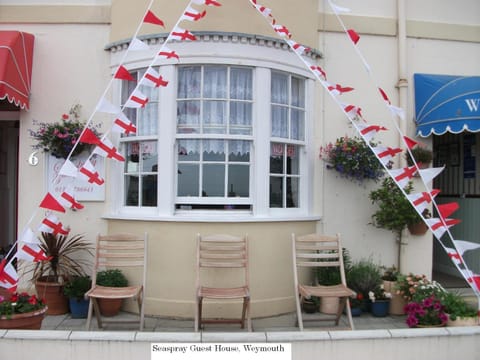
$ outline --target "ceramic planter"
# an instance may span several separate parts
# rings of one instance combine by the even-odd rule
[[[38,279],[35,284],[36,290],[38,296],[45,299],[46,304],[48,305],[47,315],[58,315],[65,314],[69,312],[69,308],[68,299],[64,294],[63,289],[63,284],[55,282],[42,281],[42,279]]]
[[[8,317],[6,316],[0,316],[0,329],[22,329],[39,330],[45,315],[47,313],[48,307],[46,306],[42,309],[31,312],[19,314],[14,314]]]
[[[389,305],[390,301],[388,300],[377,300],[371,303],[371,312],[373,316],[378,317],[386,317],[389,311]]]
[[[88,314],[89,300],[73,298],[69,298],[69,302],[71,315],[72,318],[87,318]]]

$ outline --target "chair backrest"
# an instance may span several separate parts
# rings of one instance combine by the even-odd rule
[[[346,280],[343,259],[343,252],[340,241],[340,237],[338,234],[335,236],[331,236],[315,234],[310,234],[298,237],[294,234],[292,234],[292,240],[294,271],[295,279],[297,279],[297,268],[302,267],[316,268],[317,267],[326,267],[333,268],[337,267],[339,272],[341,283],[346,285]]]
[[[147,233],[141,236],[123,233],[118,234],[106,235],[97,234],[97,240],[93,274],[92,275],[92,283],[96,285],[96,276],[97,272],[105,269],[142,268],[142,283],[144,286],[146,281],[147,259]]]
[[[235,236],[224,234],[218,234],[203,236],[197,233],[197,287],[200,283],[200,275],[201,269],[244,269],[244,282],[247,286],[249,282],[248,265],[248,236]]]

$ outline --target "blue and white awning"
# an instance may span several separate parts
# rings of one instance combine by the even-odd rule
[[[480,76],[456,76],[442,75],[414,74],[415,101],[415,107],[417,130],[417,136],[427,137],[432,134],[441,135],[447,132],[458,133],[465,131],[472,132],[480,132]]]

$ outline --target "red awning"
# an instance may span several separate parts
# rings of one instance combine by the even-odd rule
[[[17,31],[0,31],[0,100],[7,98],[9,102],[26,109],[29,109],[29,100],[31,77],[34,35]]]

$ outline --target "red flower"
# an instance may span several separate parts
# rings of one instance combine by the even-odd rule
[[[18,294],[13,294],[11,297],[11,302],[17,302],[19,297]]]
[[[30,304],[35,305],[39,302],[38,301],[35,295],[34,295],[30,296],[30,297],[28,301]]]
[[[69,119],[69,115],[67,114],[63,114],[62,117],[63,120],[65,121]]]
[[[357,295],[357,299],[359,300],[363,300],[364,298],[363,294],[362,293],[358,293]]]

